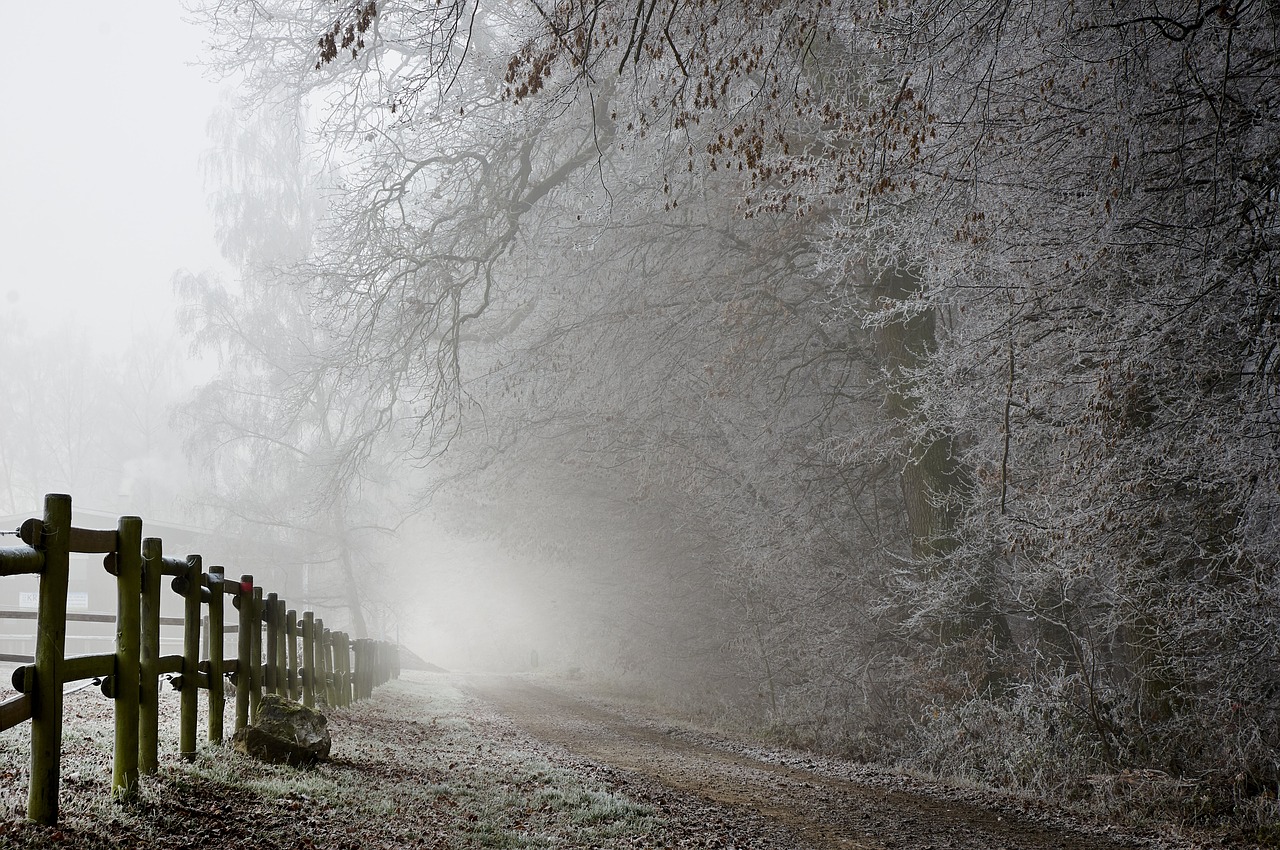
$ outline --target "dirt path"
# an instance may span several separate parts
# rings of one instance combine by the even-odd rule
[[[850,780],[820,772],[764,761],[709,740],[675,734],[676,730],[635,719],[575,696],[515,678],[469,677],[458,680],[458,685],[542,743],[563,748],[576,756],[620,772],[628,785],[644,788],[655,781],[671,791],[710,803],[726,812],[726,819],[761,819],[817,850],[865,848],[904,850],[1103,850],[1143,846],[1054,825],[1048,816],[1008,810],[891,787],[902,779]]]

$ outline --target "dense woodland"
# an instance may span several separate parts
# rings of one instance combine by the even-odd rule
[[[1204,807],[1240,804],[1280,783],[1280,219],[1280,7],[1266,2],[951,3],[938,0],[254,0],[200,0],[216,70],[236,80],[242,97],[213,122],[215,205],[239,281],[184,279],[190,327],[224,364],[186,409],[213,501],[278,527],[308,527],[317,552],[347,573],[380,568],[379,535],[428,513],[457,534],[500,541],[530,573],[508,578],[576,616],[542,626],[543,658],[639,681],[856,755],[1021,787],[1067,789],[1089,775],[1151,768],[1206,790]]]

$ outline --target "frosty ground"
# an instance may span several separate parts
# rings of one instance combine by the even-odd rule
[[[970,787],[953,787],[707,731],[637,704],[605,700],[574,683],[561,680],[412,674],[377,690],[373,700],[329,712],[335,747],[331,761],[311,770],[264,766],[222,747],[205,747],[193,765],[176,759],[176,696],[166,696],[160,773],[144,779],[137,802],[116,805],[109,801],[113,725],[110,702],[91,688],[67,696],[64,739],[62,821],[55,829],[24,822],[29,725],[0,734],[0,848],[113,848],[117,847],[362,848],[749,848],[761,850],[848,848],[931,848],[935,850],[1170,848],[1242,846],[1223,837],[1178,835],[1156,823],[1116,828],[1038,802]]]

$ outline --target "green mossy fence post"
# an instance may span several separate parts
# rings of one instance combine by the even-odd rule
[[[277,637],[275,659],[276,680],[275,693],[281,697],[290,698],[289,682],[288,635],[288,626],[286,618],[286,601],[277,598],[273,614]]]
[[[325,642],[326,652],[326,664],[328,672],[326,693],[328,704],[334,707],[339,706],[338,694],[337,645],[337,633],[332,630],[326,630],[326,638]]]
[[[302,702],[307,707],[315,707],[315,644],[314,640],[315,628],[314,616],[313,612],[308,610],[303,612],[302,629],[303,658],[301,679],[302,691]]]
[[[286,659],[287,673],[287,685],[288,697],[292,700],[297,701],[301,699],[300,672],[298,654],[298,642],[299,626],[296,609],[287,609],[286,614],[285,634],[287,641],[287,655]]]
[[[223,723],[225,699],[224,686],[224,608],[223,599],[225,592],[223,566],[210,566],[206,581],[209,590],[208,611],[208,713],[208,738],[210,742],[221,744],[223,737]]]
[[[252,722],[258,722],[264,676],[263,657],[263,620],[262,615],[264,607],[263,588],[254,586],[250,602],[252,614],[249,623],[251,633],[250,666],[249,670],[250,696],[250,717]]]
[[[116,673],[114,685],[115,713],[114,757],[112,783],[112,798],[121,801],[131,799],[136,793],[138,781],[139,750],[140,652],[140,603],[142,572],[141,542],[142,520],[132,515],[119,518],[115,562],[117,569],[117,604]]]
[[[343,682],[341,690],[341,698],[344,705],[349,705],[355,701],[354,694],[355,683],[351,655],[351,649],[352,643],[347,634],[343,633],[340,645],[341,649],[343,672]]]
[[[187,570],[184,579],[184,612],[183,657],[180,696],[180,717],[179,750],[180,757],[188,761],[194,761],[196,757],[200,676],[200,630],[202,597],[206,593],[202,580],[202,558],[198,555],[189,555],[186,560]],[[209,678],[210,690],[215,682]],[[216,684],[220,690],[220,679]],[[210,600],[215,594],[209,593]]]
[[[162,542],[159,538],[147,537],[142,542],[142,564],[140,616],[139,701],[139,743],[138,768],[141,773],[154,774],[158,768],[159,684],[160,630],[160,599],[163,551]]]
[[[264,666],[263,685],[267,693],[274,693],[278,685],[279,673],[277,665],[277,649],[280,639],[277,622],[275,616],[278,599],[278,595],[273,592],[268,594],[263,606],[262,617],[265,623],[266,632]]]
[[[44,562],[39,583],[34,688],[32,704],[31,761],[27,816],[30,820],[47,825],[57,824],[63,695],[60,669],[64,658],[71,518],[71,497],[64,494],[46,495],[42,528],[34,547],[43,550]]]
[[[233,603],[238,609],[238,652],[236,672],[236,709],[235,730],[238,731],[248,725],[249,719],[250,691],[252,672],[252,662],[251,657],[253,646],[252,636],[253,600],[253,575],[242,575],[237,593]]]
[[[344,631],[339,631],[337,637],[333,644],[334,662],[338,667],[338,705],[351,705],[351,640]]]
[[[315,636],[315,693],[317,703],[329,705],[329,696],[328,689],[330,668],[329,667],[327,643],[328,643],[328,633],[324,626],[323,618],[316,618],[314,622]]]
[[[354,698],[357,700],[362,699],[363,687],[363,680],[365,673],[365,660],[363,656],[363,641],[358,639],[353,642],[354,668],[353,676],[354,684]]]
[[[368,674],[368,667],[365,649],[365,640],[359,639],[354,642],[355,698],[359,700],[364,698],[365,680]]]
[[[334,644],[334,631],[326,628],[322,631],[323,667],[325,672],[324,679],[324,690],[326,704],[331,707],[336,706],[336,679]]]
[[[333,656],[333,705],[338,706],[343,705],[343,689],[345,682],[343,674],[343,661],[342,656],[344,633],[340,631],[334,631],[331,635],[331,645]]]

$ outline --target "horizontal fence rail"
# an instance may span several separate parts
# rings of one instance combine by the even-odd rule
[[[192,761],[197,753],[199,692],[206,692],[206,737],[213,745],[223,742],[225,702],[224,680],[235,685],[234,726],[236,732],[255,721],[264,690],[308,705],[343,706],[372,696],[373,689],[399,675],[399,646],[385,641],[352,638],[345,632],[330,630],[310,611],[296,612],[274,593],[265,593],[250,574],[229,581],[222,566],[204,567],[199,554],[177,559],[165,556],[160,538],[142,538],[142,519],[122,516],[115,531],[73,528],[69,495],[53,494],[46,496],[43,519],[28,519],[18,530],[23,546],[0,550],[0,576],[39,575],[38,607],[36,611],[0,611],[0,619],[35,619],[35,656],[0,655],[0,660],[24,662],[12,674],[17,696],[0,703],[0,731],[31,721],[31,763],[27,818],[48,825],[57,823],[64,683],[93,679],[114,703],[115,728],[112,797],[123,800],[136,795],[139,773],[155,773],[159,762],[159,682],[166,675],[179,694],[179,756]],[[102,554],[105,569],[117,579],[116,615],[67,612],[69,557],[72,553]],[[108,622],[116,624],[115,652],[65,658],[67,622]],[[184,601],[184,617],[160,617],[160,602],[165,581]],[[182,654],[161,655],[160,626],[182,626]],[[236,658],[224,658],[224,641],[229,633],[237,636]],[[227,624],[224,601],[230,597],[236,622]]]

